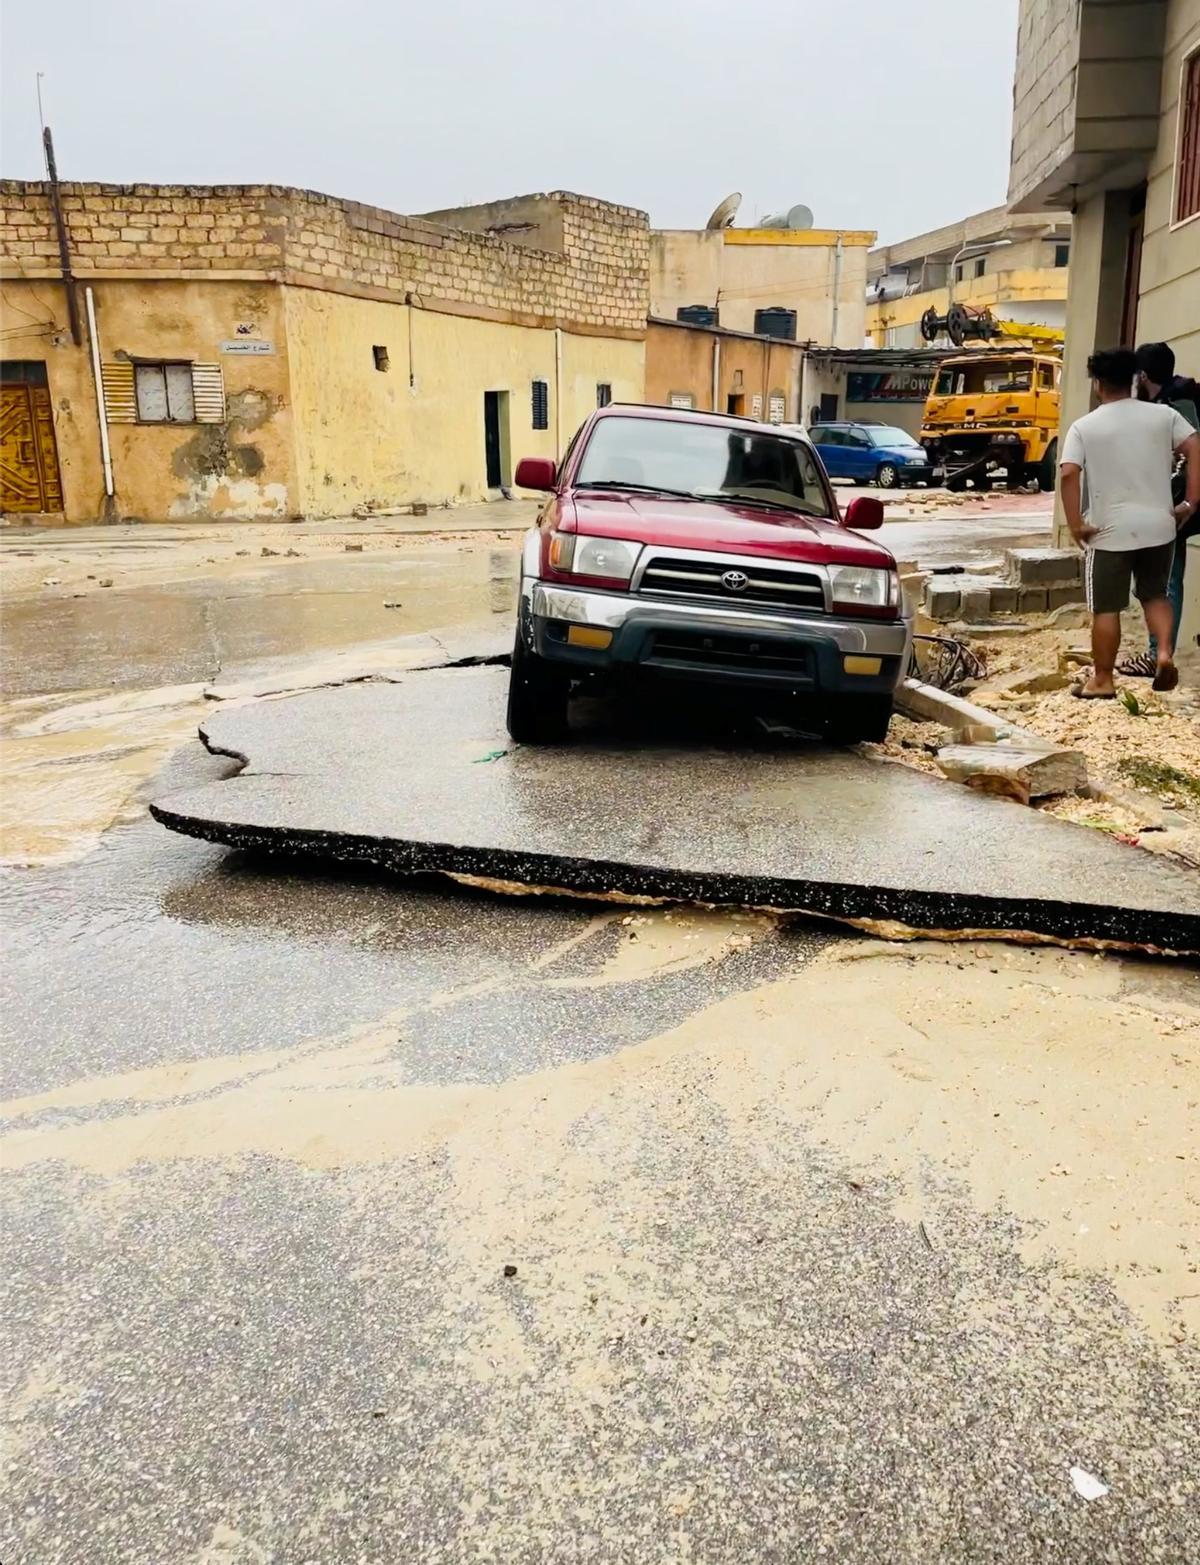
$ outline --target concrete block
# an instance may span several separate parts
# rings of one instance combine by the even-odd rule
[[[1004,584],[991,587],[989,610],[991,614],[1008,613],[1015,613],[1018,608],[1018,588],[1014,585]]]
[[[995,744],[953,744],[942,747],[937,756],[938,766],[947,777],[983,792],[1001,795],[1027,803],[1033,798],[1077,792],[1087,786],[1086,762],[1081,753],[1048,746],[1009,741]]]
[[[1043,587],[1022,586],[1019,590],[1018,603],[1019,612],[1023,613],[1046,612],[1048,605],[1047,589]]]
[[[1009,580],[1022,585],[1038,585],[1059,584],[1080,581],[1082,573],[1082,556],[1078,550],[1037,549],[1011,549],[1005,552]]]
[[[926,588],[924,608],[930,618],[941,621],[948,621],[958,616],[961,600],[961,591],[957,585],[940,581],[931,581]]]
[[[959,617],[966,620],[977,619],[989,615],[991,607],[991,589],[985,584],[976,584],[960,587],[960,598]]]
[[[1085,595],[1082,581],[1056,586],[1047,587],[1047,603],[1048,609],[1052,610],[1069,604],[1083,602]]]

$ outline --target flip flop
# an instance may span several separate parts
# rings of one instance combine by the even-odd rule
[[[1159,667],[1152,682],[1152,689],[1157,692],[1167,692],[1175,689],[1179,682],[1178,670],[1173,662],[1169,662]]]
[[[1073,697],[1083,700],[1116,700],[1116,692],[1088,692],[1082,683],[1076,683],[1070,687],[1070,693]]]

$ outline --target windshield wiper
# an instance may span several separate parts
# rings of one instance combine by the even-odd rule
[[[578,480],[575,487],[580,489],[623,490],[662,495],[679,498],[696,499],[701,497],[690,491],[683,491],[655,484],[616,480]]]
[[[790,503],[753,493],[734,490],[701,491],[696,498],[731,501],[735,500],[745,504],[789,513],[820,517],[825,516],[826,512],[805,502]]]

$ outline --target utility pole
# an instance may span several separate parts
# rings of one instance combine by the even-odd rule
[[[55,222],[59,251],[61,275],[66,293],[68,316],[73,342],[80,347],[83,340],[81,319],[72,270],[68,234],[63,213],[51,131],[47,125],[43,130],[43,143],[49,187],[50,200]]]

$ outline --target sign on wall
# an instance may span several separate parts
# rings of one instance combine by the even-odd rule
[[[917,402],[924,403],[932,387],[935,373],[932,368],[928,371],[848,372],[846,399],[850,403],[871,402]]]
[[[786,400],[783,393],[775,392],[770,395],[768,405],[768,419],[771,424],[783,424],[786,414]]]
[[[695,403],[694,395],[687,392],[671,392],[669,406],[676,408],[689,409],[694,407]]]
[[[220,346],[221,355],[270,355],[275,353],[275,347],[272,341],[263,339],[243,338],[221,341]]]

